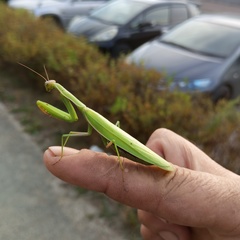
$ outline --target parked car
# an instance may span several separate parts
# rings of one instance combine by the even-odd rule
[[[217,101],[222,98],[230,99],[240,95],[240,18],[231,16],[221,15],[201,15],[185,22],[170,31],[165,35],[160,38],[145,44],[137,49],[127,57],[127,62],[142,65],[148,69],[155,69],[160,72],[165,72],[169,75],[175,77],[170,87],[176,89],[183,91],[190,92],[198,91],[207,93],[211,95],[213,101]]]
[[[94,9],[104,5],[104,4],[110,0],[10,0],[8,4],[10,7],[17,8],[24,8],[32,12],[36,16],[40,18],[49,18],[53,20],[56,25],[63,29],[66,29],[71,19],[77,15],[83,16],[87,15]]]
[[[126,53],[131,51],[147,41],[148,41],[160,35],[167,30],[191,17],[198,15],[200,11],[196,4],[191,2],[185,1],[153,0],[115,0],[91,13],[90,15],[84,18],[76,17],[72,20],[68,28],[68,33],[72,34],[78,37],[84,36],[90,42],[98,46],[103,52],[107,52],[116,57],[121,53]]]
[[[8,3],[7,3],[9,7],[16,8],[20,8],[25,9],[31,12],[33,12],[35,9],[36,8],[45,0],[8,0]]]

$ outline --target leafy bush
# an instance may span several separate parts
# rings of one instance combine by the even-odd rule
[[[120,120],[122,128],[141,141],[146,142],[150,134],[159,127],[166,127],[188,138],[213,156],[224,159],[223,165],[232,160],[232,156],[238,159],[238,149],[231,146],[229,139],[234,135],[235,139],[239,139],[238,125],[240,118],[236,107],[237,101],[231,102],[223,102],[216,106],[205,96],[199,95],[192,96],[184,93],[178,92],[161,91],[157,90],[161,77],[159,73],[126,64],[123,59],[112,61],[106,56],[102,55],[95,46],[90,45],[83,39],[77,39],[62,32],[49,22],[41,21],[25,11],[9,9],[5,4],[0,4],[0,56],[1,54],[0,65],[1,69],[14,68],[16,73],[28,80],[28,84],[39,90],[43,90],[42,82],[39,77],[18,65],[17,61],[23,63],[44,75],[43,65],[46,66],[50,77],[54,76],[56,80],[69,90],[78,98],[89,106],[102,114],[113,122]],[[219,146],[223,146],[230,151],[219,151]],[[230,168],[237,169],[232,163]],[[58,98],[58,93],[52,96]]]

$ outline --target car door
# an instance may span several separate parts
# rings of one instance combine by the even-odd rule
[[[231,86],[232,92],[232,97],[236,97],[240,95],[240,54],[238,54],[238,56],[235,60],[230,66],[227,70],[223,77],[223,82],[227,85]]]
[[[186,4],[176,4],[173,3],[169,4],[162,4],[151,8],[147,10],[132,22],[130,26],[131,31],[130,38],[130,45],[135,48],[152,39],[168,31],[169,29],[186,20],[189,18],[189,12]]]
[[[152,39],[156,37],[161,35],[162,31],[163,28],[168,26],[170,22],[170,8],[167,4],[162,6],[158,6],[153,8],[153,7],[147,10],[130,23],[130,27],[129,28],[130,30],[129,43],[133,49]]]

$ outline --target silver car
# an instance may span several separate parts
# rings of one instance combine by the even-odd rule
[[[51,18],[57,25],[63,29],[66,29],[71,19],[77,15],[84,16],[88,15],[92,10],[103,5],[110,0],[10,0],[8,3],[9,6],[13,8],[23,8],[28,10],[36,16],[40,18]]]
[[[240,18],[226,15],[202,15],[186,21],[163,36],[136,49],[132,54],[128,56],[127,62],[132,63],[156,70],[160,72],[164,72],[173,77],[174,79],[171,85],[172,88],[187,92],[192,92],[197,91],[210,94],[214,102],[224,98],[228,99],[240,96]]]

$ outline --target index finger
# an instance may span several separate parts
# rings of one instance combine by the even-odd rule
[[[127,159],[123,159],[123,170],[120,168],[119,161],[117,156],[110,156],[104,153],[98,153],[85,149],[78,151],[74,149],[64,148],[64,155],[60,161],[56,164],[53,164],[58,161],[61,154],[61,147],[50,147],[44,154],[44,161],[46,166],[51,173],[66,182],[86,188],[90,190],[96,191],[104,193],[113,199],[136,208],[145,208],[146,202],[145,203],[146,198],[154,198],[155,192],[150,193],[148,188],[155,188],[155,184],[164,176],[166,177],[169,173],[155,166],[147,166],[131,161]],[[142,201],[138,202],[140,198]]]

